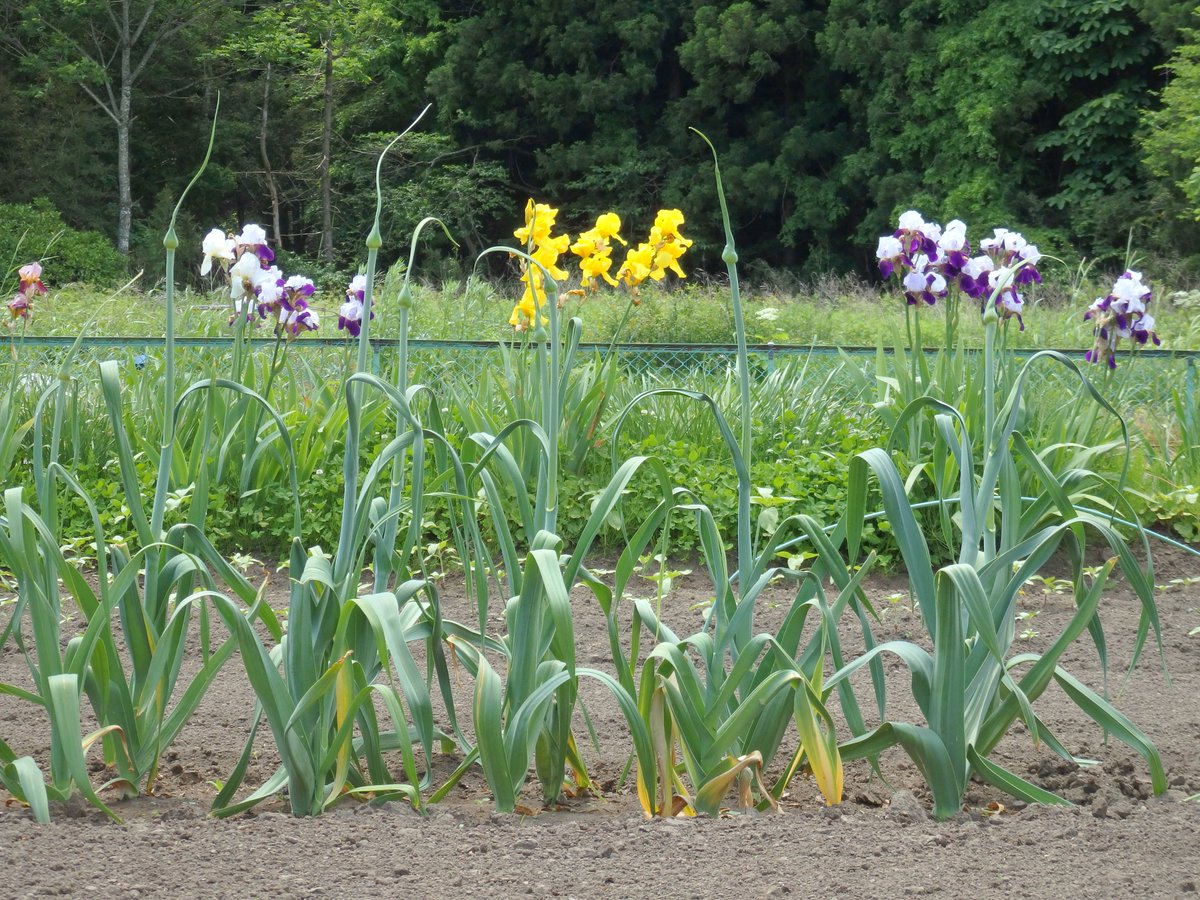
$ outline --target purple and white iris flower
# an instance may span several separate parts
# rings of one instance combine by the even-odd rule
[[[316,310],[309,308],[306,302],[301,299],[298,306],[292,309],[281,309],[279,313],[279,326],[289,339],[293,338],[306,331],[316,331],[319,326],[319,316]]]
[[[1031,283],[1041,283],[1041,277],[1036,267],[1042,256],[1036,246],[1027,242],[1023,235],[1005,228],[996,228],[991,236],[979,242],[980,255],[973,256],[965,222],[955,219],[944,227],[926,221],[918,211],[910,210],[900,216],[896,232],[879,238],[876,255],[881,274],[886,278],[894,274],[899,276],[907,303],[933,305],[955,287],[985,307],[991,299],[1001,320],[1016,318],[1022,331],[1024,302],[1018,287]]]
[[[966,257],[961,253],[966,246],[965,225],[956,221],[945,233],[939,224],[927,222],[916,210],[908,210],[899,217],[897,229],[893,233],[879,237],[876,253],[880,273],[885,279],[898,274],[908,305],[916,305],[919,299],[931,306],[947,294],[947,278],[957,275],[957,267],[966,262]],[[946,261],[947,252],[954,252],[954,264],[948,268]],[[943,244],[951,250],[943,250]]]
[[[1155,320],[1146,310],[1152,298],[1151,288],[1143,282],[1141,273],[1129,269],[1117,279],[1108,295],[1095,301],[1084,314],[1084,319],[1095,322],[1093,347],[1084,355],[1088,362],[1106,364],[1110,370],[1116,368],[1116,351],[1119,340],[1124,338],[1142,346],[1150,342],[1159,347],[1161,341],[1154,329]]]
[[[235,238],[237,254],[242,254],[248,251],[256,255],[264,267],[274,261],[274,254],[267,242],[266,232],[261,226],[254,224],[248,224],[243,227],[242,233]]]
[[[996,265],[1015,269],[1014,282],[1020,284],[1041,283],[1041,276],[1036,267],[1042,256],[1036,245],[1028,243],[1021,233],[1011,231],[1005,228],[995,228],[992,238],[986,238],[980,242],[980,249],[990,256]]]
[[[1002,266],[992,270],[988,274],[988,296],[994,296],[994,303],[996,311],[1001,320],[1016,318],[1019,324],[1019,330],[1024,331],[1023,319],[1021,313],[1024,307],[1023,299],[1016,287],[1017,279],[1012,269],[1006,266]]]
[[[357,275],[352,280],[346,291],[347,298],[339,310],[338,329],[348,331],[351,336],[356,337],[360,336],[365,300],[366,279],[364,275]],[[374,319],[374,310],[372,309],[370,318]]]
[[[316,292],[312,280],[302,276],[287,277],[273,262],[274,254],[267,244],[266,231],[260,226],[248,223],[237,237],[228,237],[219,229],[212,229],[201,243],[204,256],[200,274],[210,274],[216,262],[219,271],[228,277],[232,310],[229,325],[241,320],[258,323],[262,319],[272,319],[276,335],[293,338],[307,331],[318,330],[319,314],[308,307],[308,299]]]
[[[265,319],[274,314],[278,313],[284,304],[283,299],[286,293],[284,288],[285,280],[277,267],[272,266],[261,271],[255,282],[255,292],[258,298],[258,311],[260,316]]]
[[[947,293],[947,283],[945,278],[937,268],[936,264],[926,254],[918,254],[912,258],[912,270],[902,279],[905,295],[908,305],[915,305],[919,299],[929,305],[933,305]]]
[[[934,223],[925,222],[920,213],[914,210],[908,210],[899,217],[898,226],[893,236],[902,242],[904,253],[911,257],[921,253],[935,258],[937,254],[937,243],[942,235],[941,227]]]
[[[312,296],[315,291],[314,283],[304,276],[292,275],[283,282],[284,294],[282,301],[284,308],[295,309],[301,303],[306,304],[308,298]]]
[[[989,275],[995,268],[995,261],[989,255],[981,255],[968,260],[961,270],[959,277],[959,285],[965,294],[973,299],[982,301],[989,292]]]
[[[307,331],[316,331],[319,326],[319,316],[316,310],[309,308],[308,299],[316,291],[312,280],[302,276],[292,276],[286,279],[279,278],[277,284],[278,294],[273,309],[277,317],[276,334],[284,334],[289,340]]]
[[[347,330],[351,336],[358,337],[360,333],[363,310],[363,301],[350,296],[339,309],[338,330]]]
[[[938,241],[939,258],[943,264],[945,275],[949,277],[956,277],[969,262],[970,247],[966,235],[966,225],[960,220],[956,219],[949,223],[943,231]]]
[[[880,272],[883,278],[889,278],[895,272],[897,265],[902,263],[905,258],[903,246],[898,238],[891,235],[886,235],[879,238],[876,254]]]

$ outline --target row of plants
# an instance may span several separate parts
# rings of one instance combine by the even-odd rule
[[[555,232],[557,209],[530,201],[516,245],[484,250],[516,259],[525,288],[509,319],[527,349],[505,352],[499,373],[465,394],[412,380],[407,348],[414,262],[430,218],[415,231],[403,273],[392,275],[400,343],[390,379],[371,371],[380,227],[368,234],[365,272],[349,286],[338,324],[355,333],[354,358],[341,382],[316,381],[322,414],[283,405],[290,348],[308,332],[304,284],[272,274],[257,232],[209,243],[228,266],[233,342],[226,369],[181,385],[175,346],[175,225],[166,232],[166,338],[159,377],[140,381],[111,360],[99,364],[99,389],[112,434],[113,473],[128,506],[118,541],[89,488],[64,461],[78,395],[71,357],[37,394],[30,430],[32,491],[9,481],[0,522],[0,558],[18,589],[2,634],[28,661],[29,683],[0,686],[49,718],[49,758],[22,756],[0,740],[0,781],[45,822],[51,803],[77,793],[115,817],[106,793],[153,792],[160,759],[224,665],[241,665],[258,701],[241,759],[215,796],[213,813],[230,816],[281,794],[294,815],[316,815],[348,797],[403,800],[422,810],[478,765],[500,811],[514,811],[531,777],[543,802],[593,788],[578,732],[580,679],[602,683],[627,722],[637,795],[647,815],[715,814],[725,807],[772,808],[793,779],[810,775],[828,803],[842,801],[844,763],[900,746],[923,773],[939,818],[954,815],[973,776],[1029,802],[1066,802],[989,759],[1014,722],[1066,759],[1074,759],[1033,708],[1054,682],[1090,717],[1145,758],[1156,793],[1167,785],[1154,745],[1103,696],[1058,666],[1064,649],[1087,630],[1107,670],[1100,607],[1108,577],[1118,566],[1143,605],[1134,660],[1159,633],[1149,546],[1141,528],[1121,531],[1113,514],[1137,522],[1123,492],[1130,448],[1124,419],[1070,358],[1049,350],[1019,360],[1006,342],[1032,261],[1006,259],[976,303],[927,223],[901,222],[893,262],[910,294],[911,353],[880,354],[880,377],[867,379],[886,439],[862,448],[850,428],[833,437],[848,464],[838,504],[821,505],[827,472],[764,468],[796,440],[757,409],[734,241],[714,154],[715,183],[724,225],[736,360],[723,398],[665,380],[613,405],[618,370],[610,353],[580,365],[581,320],[563,314],[561,254],[579,255],[589,290],[607,281],[635,308],[643,283],[677,270],[688,246],[680,212],[666,209],[620,265],[611,258],[622,224],[606,212],[576,241]],[[289,601],[282,621],[216,538],[212,486],[237,482],[243,503],[268,483],[287,500]],[[678,520],[688,520],[714,597],[700,630],[678,635],[662,606],[634,597],[630,585],[643,555],[668,546]],[[1123,437],[1115,449],[1063,442],[1035,449],[1027,411],[1045,367],[1059,367]],[[875,641],[875,612],[861,586],[879,560],[867,538],[875,520],[885,521],[928,633],[917,641]],[[1020,588],[1058,552],[1069,560],[1076,613],[1043,654],[1016,653],[1015,611]],[[731,515],[725,531],[705,491],[681,480],[680,447],[635,432],[650,408],[707,421],[695,447],[721,446]],[[424,542],[433,512],[477,613],[470,623],[446,619]],[[955,304],[962,319],[982,308],[983,352],[970,352],[953,332],[932,361],[920,349],[921,304]],[[602,670],[578,664],[570,591],[581,586],[606,617],[611,659]],[[820,435],[825,408],[787,401],[795,383],[773,375],[758,386],[758,401]],[[883,655],[907,666],[920,721],[900,721],[890,713]],[[89,579],[65,548],[67,510],[86,508],[97,576]],[[780,579],[795,591],[782,626],[772,634],[756,627],[756,603]],[[243,784],[256,739],[265,725],[280,759],[276,773],[254,790]],[[570,479],[604,470],[585,516],[566,528]],[[333,523],[314,513],[300,486],[326,476],[341,490]],[[247,340],[255,316],[274,325],[274,352],[260,359]],[[436,747],[460,754],[454,773],[436,785],[430,760]],[[451,688],[450,657],[474,680],[469,710]],[[608,529],[612,577],[604,581],[590,566]],[[85,756],[93,746],[107,765],[108,781],[94,785]],[[87,620],[80,634],[63,633],[65,608]],[[1112,555],[1098,570],[1083,564],[1096,543]],[[340,477],[325,474],[330,444],[341,449]],[[99,727],[80,735],[85,702]],[[183,666],[195,637],[199,666]],[[850,676],[868,673],[867,694]],[[313,443],[312,430],[339,435]]]
[[[753,284],[746,290],[745,317],[750,342],[810,346],[875,346],[882,341],[888,345],[904,322],[903,310],[891,302],[890,285],[830,276],[805,282]],[[641,285],[642,302],[634,316],[627,318],[625,298],[616,291],[569,297],[567,312],[587,318],[587,340],[607,344],[616,335],[632,343],[727,344],[734,327],[724,279],[692,271],[686,280]],[[114,281],[108,286],[68,282],[70,275],[53,255],[43,263],[55,274],[56,291],[44,303],[44,313],[26,325],[29,336],[76,336],[85,325],[103,336],[136,338],[163,334],[164,312],[161,287],[136,279],[128,290],[114,293],[124,282]],[[513,282],[473,276],[435,284],[413,282],[409,337],[424,340],[509,340],[512,333],[506,321]],[[1112,278],[1091,269],[1072,272],[1056,261],[1047,261],[1055,275],[1028,298],[1037,315],[1027,317],[1027,327],[1014,341],[1014,346],[1032,351],[1046,347],[1085,350],[1092,343],[1092,329],[1082,318],[1087,305],[1110,286]],[[183,290],[176,294],[178,337],[227,337],[226,296],[215,290]],[[1164,333],[1171,334],[1171,350],[1200,350],[1200,291],[1170,290],[1161,295],[1156,313]],[[313,272],[317,292],[311,303],[332,323],[343,300],[342,285]],[[969,346],[982,347],[983,326],[971,316],[959,326]],[[399,317],[389,313],[375,328],[375,337],[396,340]],[[382,290],[379,305],[390,312],[396,298]],[[14,250],[0,257],[18,262],[26,256]],[[941,319],[942,308],[930,308],[928,318]],[[305,355],[311,359],[320,352],[310,348]]]
[[[911,375],[911,357],[889,353],[872,360],[824,355],[778,355],[770,372],[761,353],[751,355],[752,417],[772,449],[757,465],[754,482],[774,493],[760,502],[795,510],[798,483],[809,476],[819,479],[823,490],[807,492],[807,510],[823,517],[835,515],[847,488],[847,456],[883,439],[887,411],[903,402],[892,373],[897,365]],[[340,487],[324,473],[337,473],[345,402],[337,386],[354,366],[352,346],[313,348],[279,334],[268,340],[266,353],[255,353],[222,312],[209,307],[202,314],[225,325],[227,347],[176,350],[176,367],[187,378],[228,374],[266,394],[292,426],[301,467],[300,489],[315,532],[326,531],[338,514]],[[1129,363],[1099,376],[1098,388],[1133,421],[1134,444],[1128,497],[1141,518],[1194,542],[1200,535],[1200,519],[1191,496],[1200,480],[1197,423],[1193,408],[1196,374],[1185,362],[1131,357]],[[607,357],[601,350],[579,355],[572,377],[588,387],[589,401],[568,423],[563,451],[572,483],[564,508],[563,537],[573,539],[607,477],[607,453],[583,452],[604,441],[608,423],[632,398],[658,383],[680,383],[712,395],[726,415],[736,415],[737,391],[727,357],[676,351]],[[674,398],[651,398],[623,429],[621,452],[656,452],[680,482],[714,485],[707,501],[726,530],[737,515],[729,472],[711,419]],[[286,544],[290,498],[268,453],[243,469],[239,456],[227,454],[223,479],[209,485],[209,531],[217,545],[268,554]],[[445,394],[447,437],[461,443],[475,412],[529,393],[515,380],[522,370],[512,362],[531,350],[519,343],[510,350],[436,352],[426,348],[409,354],[411,376]],[[122,491],[104,483],[115,458],[115,445],[92,359],[113,350],[75,352],[63,449],[96,502],[103,522],[115,533],[128,516]],[[25,343],[17,330],[7,380],[13,383],[0,467],[15,481],[30,466],[28,432],[40,389],[71,353],[61,349],[49,354]],[[1074,403],[1075,387],[1061,377],[1047,377],[1026,404],[1032,429],[1044,443],[1108,445],[1119,436],[1115,421],[1088,412],[1064,421],[1058,411]],[[144,485],[153,481],[154,434],[162,419],[162,354],[148,347],[124,352],[120,365],[130,387],[129,432],[146,440],[134,450]],[[382,401],[368,399],[364,408],[365,436],[360,452],[367,461],[385,442]],[[64,508],[64,528],[69,543],[86,550],[90,525],[86,505],[76,496]],[[399,279],[393,275],[379,286],[379,325],[397,324]],[[681,553],[697,548],[697,533],[689,520],[674,520],[673,546]],[[394,382],[396,356],[387,348],[373,353],[372,370]],[[942,333],[945,313],[937,305],[921,311],[926,323]],[[627,320],[633,322],[661,299],[643,288],[641,304]],[[35,321],[53,319],[61,306],[45,311],[52,295],[39,297]],[[1098,466],[1113,468],[1115,455],[1094,453]],[[885,564],[896,558],[886,541],[877,546]],[[436,534],[442,507],[436,503],[428,513]],[[620,535],[608,528],[598,538],[607,547]],[[189,443],[200,431],[187,431],[179,439]],[[587,303],[612,302],[600,293]]]
[[[756,462],[752,482],[764,492],[755,508],[777,507],[784,514],[802,508],[823,520],[835,519],[847,493],[849,456],[887,437],[873,402],[885,409],[899,400],[884,386],[896,361],[889,355],[879,362],[796,359],[752,380],[753,418],[765,451]],[[1155,408],[1146,401],[1152,389],[1168,407],[1163,416],[1136,415],[1127,497],[1141,520],[1194,544],[1200,537],[1198,506],[1189,497],[1200,480],[1195,415],[1188,412],[1186,383],[1171,389],[1129,378],[1127,388],[1105,393],[1119,409]],[[313,535],[329,532],[340,513],[340,486],[333,477],[344,449],[338,422],[344,415],[344,400],[335,386],[347,368],[340,353],[333,365],[317,368],[301,355],[287,361],[271,392],[286,421],[308,423],[293,434],[300,467],[300,494]],[[736,488],[712,421],[674,398],[653,398],[642,403],[623,431],[620,452],[659,455],[677,483],[708,484],[706,499],[723,530],[730,530],[736,515]],[[570,419],[567,429],[578,428],[561,445],[567,481],[561,524],[564,540],[574,540],[607,476],[606,425],[636,394],[671,379],[710,394],[728,416],[737,403],[729,373],[704,371],[690,365],[661,372],[622,370],[605,395],[600,424],[593,426],[596,411]],[[260,455],[247,470],[238,458],[229,459],[222,480],[209,485],[207,529],[218,547],[238,549],[267,558],[287,543],[291,497],[270,455]],[[62,436],[63,452],[73,460],[73,471],[90,494],[113,540],[137,538],[122,527],[130,514],[123,490],[108,477],[116,449],[95,379],[80,377],[70,386],[70,427]],[[415,365],[413,378],[424,383],[448,381],[445,419],[449,439],[459,445],[468,431],[459,408],[476,409],[508,391],[501,362],[480,357],[467,366]],[[1058,411],[1075,400],[1069,383],[1047,379],[1027,405],[1034,442],[1109,447],[1120,431],[1112,419],[1085,415],[1075,424],[1060,421]],[[154,482],[153,435],[161,418],[161,359],[132,354],[122,363],[131,390],[130,431],[147,439],[134,456],[144,491]],[[37,391],[17,391],[8,472],[14,481],[30,468],[28,435],[19,424],[31,422]],[[64,499],[63,535],[81,564],[91,560],[90,513],[81,497]],[[367,401],[361,461],[370,460],[387,443],[381,404]],[[671,544],[678,554],[698,550],[698,535],[690,518],[672,521]],[[221,354],[189,352],[188,372],[221,372],[228,364]],[[426,512],[430,540],[444,533],[445,504],[435,500]],[[895,548],[885,533],[871,536],[885,568],[896,562]],[[1097,467],[1115,473],[1116,454],[1088,451]],[[597,540],[610,549],[621,539],[620,528],[606,527]],[[647,511],[640,497],[630,496],[624,503],[633,520]],[[187,508],[181,502],[168,511],[168,522],[183,518]],[[181,497],[191,496],[194,484],[180,485]],[[381,375],[388,379],[394,367],[384,362]],[[586,378],[590,368],[579,367],[573,377]]]

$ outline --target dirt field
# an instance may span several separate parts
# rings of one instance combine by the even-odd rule
[[[348,800],[321,819],[293,819],[279,802],[222,822],[206,815],[216,790],[210,784],[232,770],[247,733],[254,700],[236,658],[221,673],[196,716],[164,758],[164,775],[154,796],[113,803],[123,826],[82,805],[54,809],[54,823],[41,827],[15,803],[0,810],[0,858],[5,896],[188,897],[347,897],[442,896],[680,897],[1003,896],[1105,897],[1188,896],[1200,885],[1200,801],[1184,802],[1200,790],[1200,637],[1187,634],[1200,623],[1200,584],[1170,586],[1170,579],[1200,575],[1200,563],[1166,552],[1156,557],[1168,682],[1155,652],[1147,652],[1128,684],[1122,680],[1137,623],[1137,601],[1121,583],[1113,584],[1102,606],[1117,704],[1157,743],[1172,789],[1151,799],[1145,762],[1122,744],[1110,742],[1054,687],[1034,707],[1069,750],[1100,763],[1082,770],[1033,745],[1018,727],[993,755],[998,762],[1079,804],[1073,809],[1026,807],[983,786],[972,786],[963,812],[947,823],[928,818],[928,795],[913,765],[894,751],[882,759],[886,783],[872,776],[866,762],[848,764],[846,803],[826,810],[811,781],[795,781],[779,812],[710,819],[645,820],[628,786],[617,787],[629,743],[619,712],[599,693],[582,693],[601,741],[583,752],[604,794],[533,816],[495,816],[482,777],[470,777],[424,817],[398,802],[375,807]],[[0,735],[17,754],[45,760],[49,734],[43,712],[8,696],[0,696]],[[1071,596],[1030,586],[1024,608],[1036,614],[1020,626],[1037,631],[1021,643],[1036,652],[1058,633],[1071,612]],[[921,628],[905,604],[903,578],[875,578],[868,590],[884,614],[877,638],[912,637]],[[581,592],[575,606],[579,664],[600,667],[609,659],[603,619]],[[702,578],[684,577],[666,603],[665,619],[682,635],[700,623],[694,605],[709,594]],[[1098,689],[1102,685],[1095,651],[1086,634],[1062,660],[1066,669]],[[0,654],[0,681],[27,684],[26,665],[11,643]],[[773,626],[790,598],[782,593],[762,600],[758,629]],[[250,774],[260,782],[274,770],[274,750],[264,736]],[[446,615],[469,620],[473,617],[448,588]],[[896,715],[909,716],[899,694],[907,676],[896,667]]]

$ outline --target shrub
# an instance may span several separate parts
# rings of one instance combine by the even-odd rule
[[[0,204],[0,258],[6,266],[18,265],[33,259],[49,262],[48,268],[55,283],[61,284],[73,281],[86,281],[98,283],[112,283],[124,277],[126,270],[125,260],[105,237],[98,232],[75,230],[66,225],[53,205],[43,197],[26,204]]]

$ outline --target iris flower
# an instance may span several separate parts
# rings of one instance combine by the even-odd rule
[[[1159,347],[1161,341],[1154,329],[1155,320],[1146,310],[1152,298],[1151,288],[1142,281],[1142,273],[1130,270],[1122,274],[1115,282],[1109,294],[1095,300],[1084,314],[1084,320],[1095,321],[1093,348],[1084,355],[1090,363],[1105,363],[1111,370],[1116,368],[1116,350],[1120,339],[1124,338],[1142,346],[1150,342]]]
[[[890,277],[895,272],[897,265],[902,263],[905,258],[903,245],[899,239],[892,235],[884,235],[879,238],[876,255],[881,276],[886,279]]]
[[[28,298],[35,294],[44,294],[48,292],[41,278],[43,270],[41,264],[35,261],[21,267],[18,272],[20,286],[18,290]]]
[[[558,209],[534,201],[530,197],[525,208],[525,225],[512,233],[527,249],[536,266],[523,260],[521,264],[522,273],[520,280],[525,286],[521,297],[513,309],[509,322],[517,331],[527,330],[532,324],[547,300],[544,272],[557,281],[568,278],[568,273],[557,265],[559,257],[571,248],[572,244],[569,234],[552,235],[552,231],[558,214]]]
[[[256,288],[263,274],[263,270],[258,256],[252,253],[244,253],[233,266],[229,273],[231,281],[230,285],[231,297],[234,301],[238,301],[247,296],[257,296]]]
[[[22,293],[18,293],[7,304],[10,314],[10,322],[14,322],[18,319],[29,319],[31,307],[30,301],[26,295]]]
[[[629,287],[636,289],[647,277],[655,281],[662,280],[669,270],[681,278],[686,276],[678,261],[692,245],[692,241],[682,236],[680,229],[684,222],[683,214],[677,209],[659,210],[646,242],[640,243],[637,248],[629,251],[624,262],[618,271],[617,278]]]
[[[268,245],[266,233],[261,226],[254,224],[248,224],[243,227],[242,233],[235,238],[237,253],[241,254],[248,251],[256,255],[264,267],[274,261],[274,254]]]
[[[351,336],[358,337],[360,333],[365,301],[366,277],[362,274],[354,276],[346,290],[346,300],[339,308],[338,329],[348,331]],[[371,314],[372,321],[375,316],[373,304]]]
[[[902,283],[908,305],[915,305],[919,299],[929,305],[934,305],[938,299],[945,296],[947,292],[947,283],[945,278],[938,270],[934,260],[924,254],[918,254],[912,258],[912,271],[905,275]]]
[[[303,276],[294,275],[287,278],[283,285],[284,289],[284,295],[281,302],[286,308],[295,309],[301,303],[306,303],[307,299],[312,296],[315,291],[315,285],[311,280]]]
[[[282,308],[279,312],[279,326],[290,340],[307,331],[316,331],[319,326],[319,316],[316,310],[309,308],[305,301],[299,301],[299,305],[290,309]]]
[[[525,226],[514,231],[514,235],[524,246],[532,243],[536,245],[545,241],[549,238],[559,210],[544,204],[536,203],[530,198],[527,203],[525,214]]]
[[[614,287],[619,284],[609,273],[613,264],[610,240],[615,238],[623,244],[626,242],[617,233],[621,226],[620,218],[615,213],[606,213],[599,216],[594,227],[580,234],[578,239],[570,248],[571,252],[580,257],[581,283],[584,289],[597,290],[600,278]]]
[[[203,260],[199,271],[202,276],[210,274],[214,261],[222,272],[227,272],[235,258],[236,250],[236,241],[232,238],[228,238],[222,230],[214,228],[205,237],[202,243]]]

